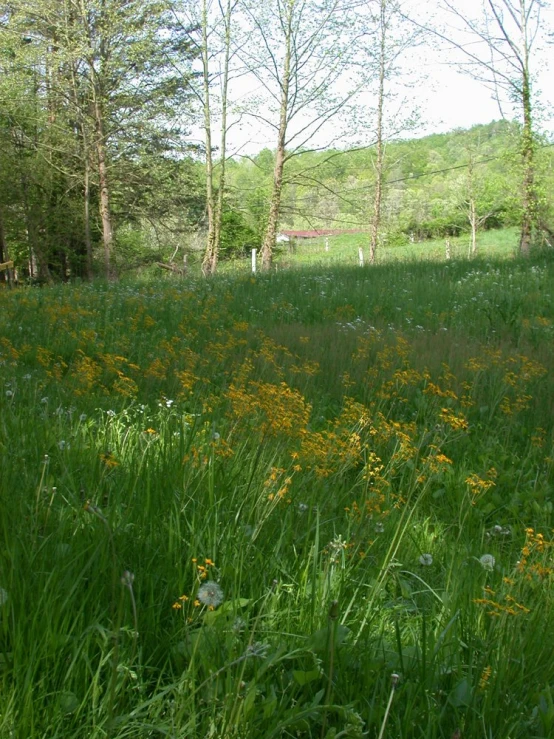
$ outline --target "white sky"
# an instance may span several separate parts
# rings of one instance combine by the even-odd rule
[[[425,76],[424,82],[419,81],[408,93],[411,100],[407,107],[414,106],[419,108],[418,125],[401,136],[407,138],[445,132],[458,128],[468,128],[476,124],[484,124],[501,119],[502,115],[498,105],[485,85],[476,81],[466,74],[460,73],[455,63],[456,57],[450,53],[446,44],[439,40],[437,50],[422,48],[407,52],[405,64],[410,71],[415,70],[416,79],[418,68]],[[554,135],[554,71],[551,63],[554,59],[554,35],[549,45],[543,33],[543,38],[538,36],[531,60],[532,70],[538,75],[534,89],[535,99],[535,129]],[[275,149],[275,131],[261,125],[255,120],[244,117],[239,125],[233,126],[228,137],[228,155],[236,153],[253,155],[265,148]],[[259,82],[244,76],[241,81],[234,84],[231,94],[235,102],[246,98],[260,88]],[[404,0],[416,10],[418,21],[423,23],[426,10],[431,11],[437,4],[431,0]],[[554,30],[554,9],[550,0],[545,0],[541,16],[543,21],[540,28]],[[463,7],[469,18],[479,12],[482,0],[463,0]],[[508,101],[504,101],[503,113],[509,120],[516,116]],[[371,143],[371,127],[356,143]],[[325,146],[323,140],[315,141],[315,146]],[[216,133],[212,140],[217,141],[220,136]],[[201,139],[203,134],[198,130],[197,135]]]
[[[473,79],[469,75],[458,72],[451,62],[453,58],[445,50],[444,54],[429,53],[425,67],[429,75],[430,86],[427,92],[420,95],[420,99],[428,101],[428,125],[424,125],[418,135],[423,135],[434,132],[443,132],[458,128],[466,128],[500,119],[502,115],[497,102],[485,85]],[[554,71],[552,63],[554,59],[554,35],[550,44],[544,35],[539,34],[531,56],[531,71],[536,77],[533,89],[535,105],[535,122],[537,130],[554,134]],[[554,11],[552,3],[546,0],[541,11],[541,29],[549,29],[554,34]],[[469,18],[472,8],[478,12],[480,0],[464,0],[464,10],[467,6]],[[503,113],[508,119],[516,116],[508,101],[504,100]],[[446,50],[446,45],[440,42],[442,48]]]

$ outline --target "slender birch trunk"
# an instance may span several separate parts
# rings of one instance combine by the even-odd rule
[[[93,278],[93,262],[91,228],[90,207],[90,180],[91,176],[90,167],[90,147],[85,116],[82,107],[83,103],[79,98],[79,85],[75,63],[71,63],[71,85],[74,104],[81,136],[83,167],[83,205],[84,233],[86,256],[85,268],[87,280],[91,281]]]
[[[523,173],[522,214],[521,232],[519,249],[522,255],[529,256],[532,244],[534,227],[536,223],[537,211],[537,199],[535,187],[534,166],[534,141],[532,125],[531,100],[531,94],[528,67],[526,66],[524,72],[522,90],[523,117],[522,154]]]
[[[286,22],[285,55],[283,65],[283,71],[281,87],[280,119],[279,124],[277,148],[273,176],[273,183],[269,211],[268,222],[261,250],[261,261],[262,269],[266,270],[271,267],[273,251],[276,241],[278,221],[280,213],[284,166],[286,158],[285,150],[289,108],[289,95],[291,67],[292,18],[295,0],[289,0],[288,7],[288,15]]]
[[[469,153],[468,173],[468,219],[470,223],[471,231],[470,257],[475,256],[477,251],[477,225],[478,227],[477,210],[475,196],[474,158],[473,151]]]
[[[80,0],[81,23],[85,24],[85,30],[88,43],[90,58],[86,58],[90,70],[91,114],[94,124],[94,140],[91,146],[96,156],[96,163],[100,196],[99,208],[102,226],[102,237],[105,275],[108,280],[114,280],[116,276],[113,267],[113,227],[110,201],[111,197],[108,173],[106,145],[106,131],[104,107],[105,103],[103,85],[105,78],[105,68],[109,53],[106,47],[105,39],[101,35],[98,56],[94,52],[95,45],[88,19],[89,15],[87,6],[84,0]],[[108,21],[105,0],[100,0],[100,19],[98,26],[103,30]],[[84,120],[81,120],[85,153],[84,157],[89,149]],[[90,213],[89,208],[85,203],[85,229],[87,217],[90,224]],[[90,270],[92,274],[92,253],[90,259]],[[76,101],[78,109],[80,109],[77,96]],[[89,260],[87,247],[87,262]],[[78,89],[75,87],[75,96]]]
[[[227,132],[227,112],[231,35],[232,0],[227,0],[225,15],[225,39],[224,62],[222,85],[221,116],[220,170],[219,174],[217,203],[216,203],[214,223],[214,248],[212,256],[211,270],[212,274],[216,271],[221,243],[221,236],[223,209],[226,181],[226,154]]]
[[[86,254],[86,274],[89,281],[93,280],[93,268],[92,245],[91,231],[90,210],[90,168],[88,146],[85,133],[83,131],[83,146],[84,168],[83,214],[84,218],[84,231]]]
[[[469,218],[471,229],[471,235],[470,256],[474,257],[477,253],[477,221],[476,206],[475,199],[471,195],[469,203]]]
[[[95,144],[98,170],[98,178],[100,194],[100,213],[102,225],[102,232],[104,256],[105,275],[108,280],[116,279],[112,267],[113,233],[110,203],[110,193],[107,170],[105,140],[104,123],[102,107],[97,94],[95,94],[94,107],[94,111],[96,131],[96,140]]]
[[[387,24],[386,17],[386,0],[380,0],[380,39],[379,62],[379,78],[378,101],[376,135],[376,149],[377,153],[376,166],[376,176],[375,191],[373,203],[373,214],[371,228],[370,255],[370,264],[375,263],[381,217],[381,210],[383,191],[383,169],[384,157],[383,124],[384,96],[385,92]]]
[[[212,136],[211,125],[210,94],[209,64],[207,0],[202,0],[202,45],[201,52],[203,71],[203,82],[204,98],[203,102],[206,155],[206,205],[208,221],[208,227],[206,247],[202,265],[202,271],[205,277],[211,275],[214,269],[215,241],[216,236],[215,219],[215,213],[216,209],[214,193],[213,176]]]

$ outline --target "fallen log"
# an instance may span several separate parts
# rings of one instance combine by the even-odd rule
[[[176,264],[172,263],[168,264],[161,262],[156,262],[156,265],[161,268],[172,272],[181,275],[185,275],[186,271],[186,266],[182,267]]]

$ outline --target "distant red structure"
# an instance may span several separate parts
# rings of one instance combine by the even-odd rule
[[[279,232],[281,236],[285,236],[289,239],[307,239],[316,238],[322,236],[330,236],[357,233],[363,233],[358,229],[345,230],[335,229],[319,229],[317,230],[282,230]]]

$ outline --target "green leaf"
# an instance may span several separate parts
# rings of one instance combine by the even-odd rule
[[[330,638],[330,629],[328,626],[313,633],[310,639],[309,646],[312,649],[317,652],[324,652],[329,648]],[[335,647],[340,646],[350,634],[350,629],[341,624],[336,625]],[[335,626],[330,627],[335,629]]]
[[[320,678],[321,674],[317,668],[313,670],[309,671],[294,670],[293,673],[294,680],[300,685],[302,686],[314,681]]]
[[[471,704],[472,696],[472,688],[466,677],[457,684],[448,697],[448,701],[452,706],[457,708],[466,707]]]

